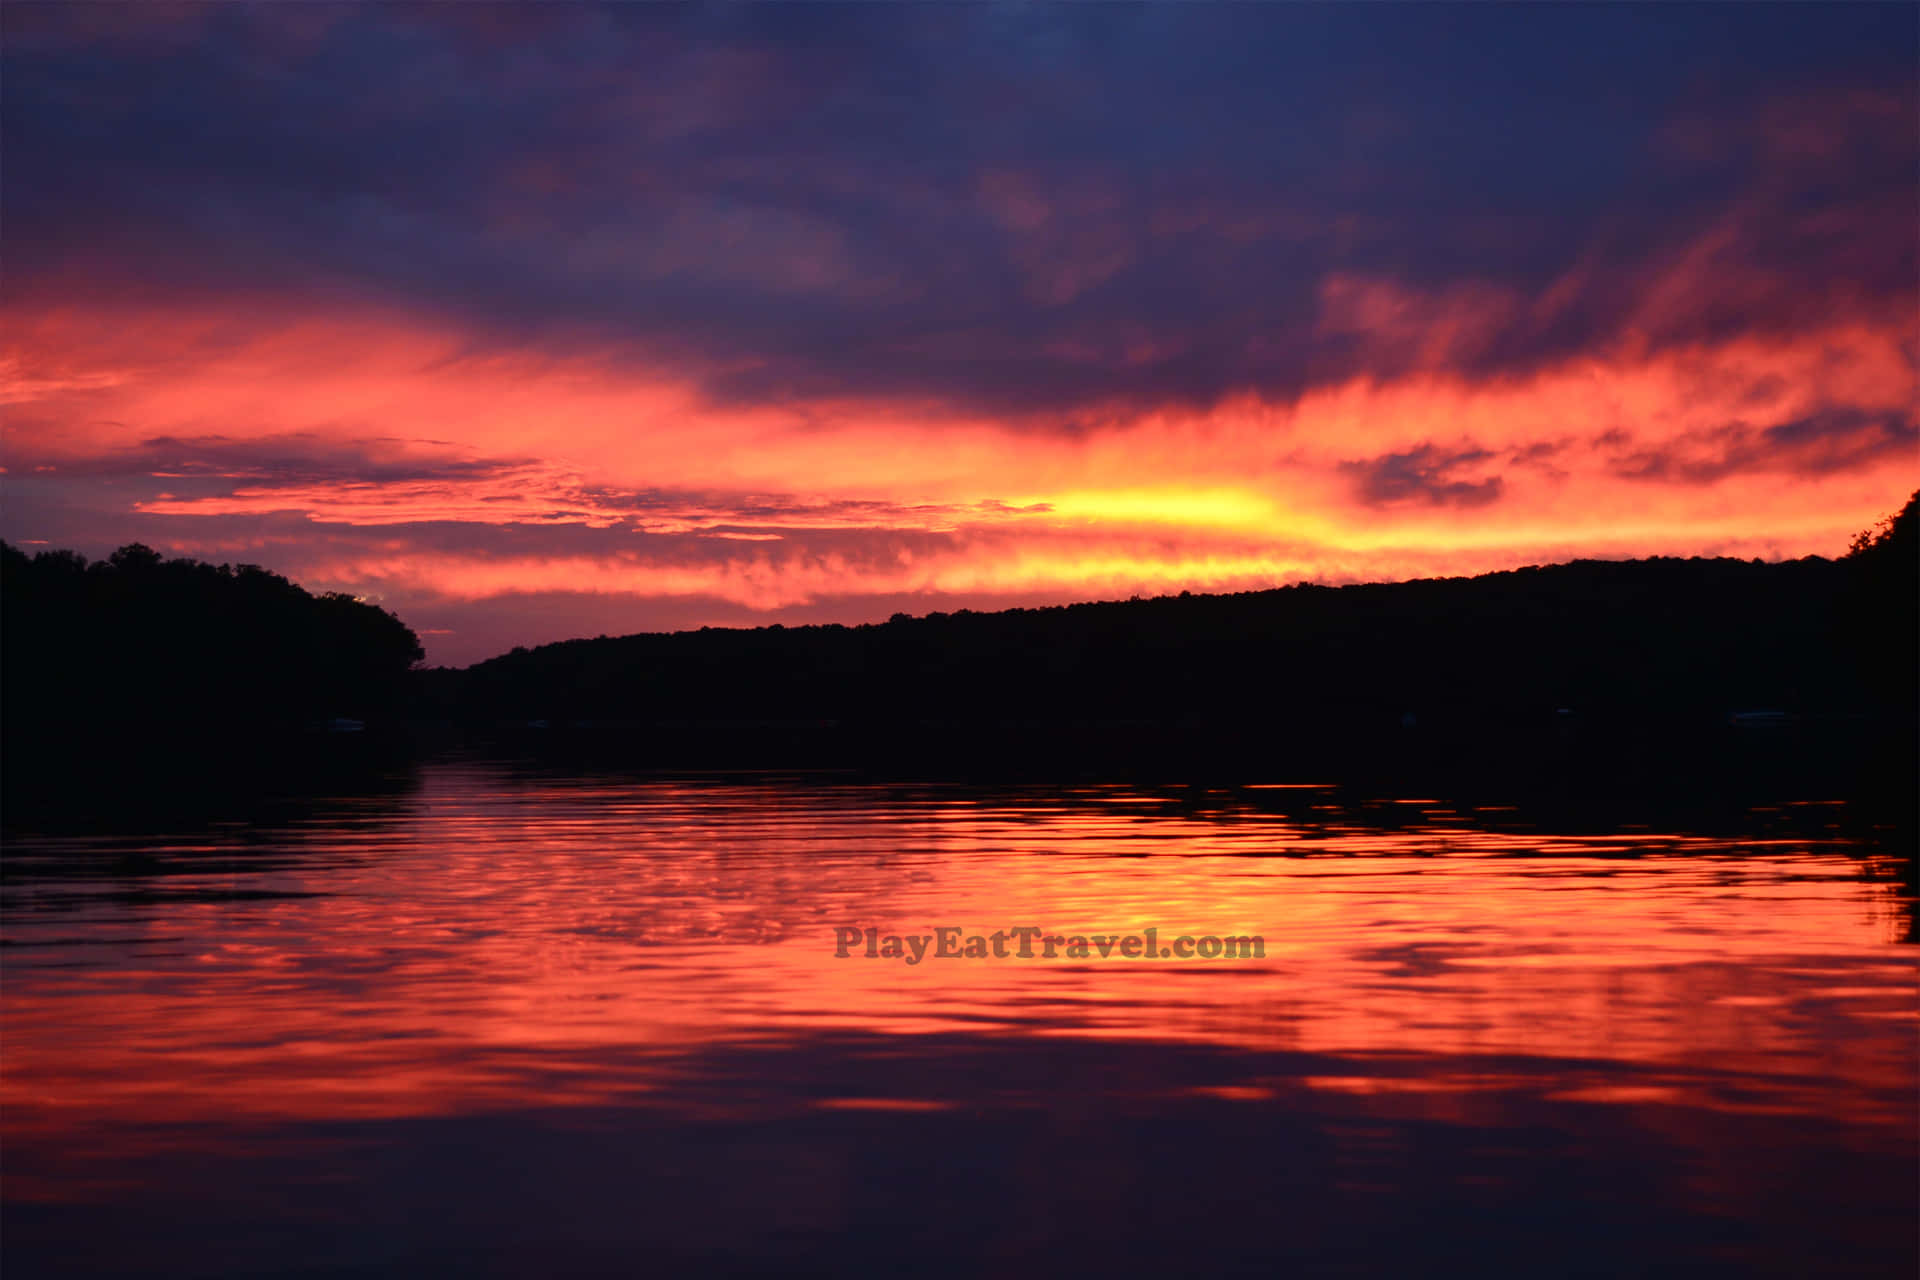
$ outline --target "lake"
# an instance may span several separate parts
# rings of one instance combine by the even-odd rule
[[[9,1280],[42,1275],[494,1275],[1115,1272],[1185,1274],[1912,1275],[1916,1259],[1918,1024],[1912,896],[1886,855],[1820,796],[1750,815],[1739,830],[1555,830],[1503,806],[1455,807],[1429,795],[1360,795],[1302,780],[1224,790],[873,785],[835,776],[619,777],[457,759],[426,765],[376,791],[288,805],[245,821],[9,838],[4,886],[4,1257]],[[1208,939],[1259,939],[1259,957],[1201,957]]]

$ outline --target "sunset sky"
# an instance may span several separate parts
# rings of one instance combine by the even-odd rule
[[[1587,556],[1835,554],[1920,484],[1920,6],[732,6],[37,6],[8,0],[0,94],[0,538],[103,555],[121,543],[279,570],[313,590],[348,590],[397,611],[444,664],[583,633],[886,618],[890,613],[1465,573]]]

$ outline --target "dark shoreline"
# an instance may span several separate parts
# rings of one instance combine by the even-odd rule
[[[1569,718],[1522,730],[1486,724],[1374,724],[1286,728],[1251,719],[640,720],[584,722],[374,721],[350,732],[116,734],[93,745],[69,739],[60,751],[8,759],[0,824],[18,828],[112,819],[116,813],[237,799],[353,793],[406,777],[425,762],[451,756],[561,773],[665,776],[821,775],[873,781],[992,786],[1118,784],[1214,791],[1278,784],[1320,784],[1377,795],[1444,793],[1490,803],[1520,802],[1604,823],[1743,812],[1756,806],[1809,801],[1844,801],[1880,827],[1913,830],[1916,750],[1910,726],[1887,717],[1799,717],[1758,727],[1696,719],[1637,725],[1588,725]]]
[[[1435,793],[1528,805],[1589,825],[1715,821],[1765,805],[1844,799],[1859,822],[1912,848],[1920,758],[1920,493],[1879,534],[1863,534],[1849,557],[1769,563],[1720,559],[1584,561],[1456,579],[1202,595],[893,619],[872,625],[719,629],[574,640],[512,652],[465,669],[417,668],[418,640],[398,618],[343,596],[316,597],[266,571],[163,559],[137,545],[93,565],[70,553],[6,552],[0,822],[9,828],[123,820],[379,786],[441,752],[467,752],[575,772],[842,771],[865,778],[975,784],[1105,782],[1212,790],[1258,783],[1330,782],[1386,796]]]

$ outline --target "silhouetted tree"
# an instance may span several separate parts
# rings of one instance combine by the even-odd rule
[[[1900,511],[1854,536],[1848,558],[1886,557],[1899,559],[1906,563],[1920,563],[1920,490],[1916,490]]]
[[[425,655],[412,631],[387,611],[342,595],[313,596],[285,578],[254,566],[217,566],[188,559],[167,559],[143,544],[128,544],[97,563],[70,551],[43,551],[31,557],[0,543],[0,709],[9,773],[50,758],[88,760],[160,750],[190,759],[197,750],[295,729],[314,717],[374,717],[399,707],[410,669]]]
[[[1886,702],[1904,715],[1914,715],[1920,696],[1920,490],[1897,512],[1857,535],[1841,565],[1849,574],[1848,590],[1835,617],[1844,635],[1848,657],[1867,680],[1882,691]]]

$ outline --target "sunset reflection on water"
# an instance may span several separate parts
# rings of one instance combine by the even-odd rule
[[[832,782],[560,778],[448,763],[399,796],[327,803],[281,826],[230,826],[179,836],[24,837],[10,841],[5,896],[5,1191],[14,1260],[110,1272],[173,1257],[173,1270],[380,1272],[420,1265],[595,1271],[639,1251],[737,1270],[812,1265],[853,1239],[965,1274],[1009,1256],[1312,1258],[1330,1267],[1404,1265],[1413,1253],[1339,1224],[1396,1220],[1444,1252],[1501,1237],[1518,1249],[1556,1213],[1626,1231],[1589,1259],[1788,1272],[1814,1258],[1865,1275],[1911,1259],[1916,1029],[1914,949],[1899,942],[1908,905],[1849,841],[1733,839],[1671,833],[1548,835],[1428,799],[1357,807],[1328,789],[1193,797],[1116,788],[984,792]],[[1259,935],[1263,960],[836,959],[835,927],[986,933],[1023,924],[1057,934]],[[1281,1195],[1322,1221],[1270,1235],[1149,1177],[1172,1151],[1237,1173],[1235,1196]],[[995,1190],[957,1191],[915,1155],[923,1136],[955,1161],[992,1166]],[[478,1145],[517,1174],[478,1190],[442,1166]],[[1062,1165],[1063,1184],[1006,1191],[1014,1155]],[[606,1153],[627,1139],[673,1159],[641,1170]],[[1580,1179],[1604,1168],[1642,1186],[1601,1192]],[[633,1198],[612,1218],[590,1206],[625,1190]],[[886,1207],[918,1186],[916,1210]],[[726,1187],[724,1212],[697,1189]]]

